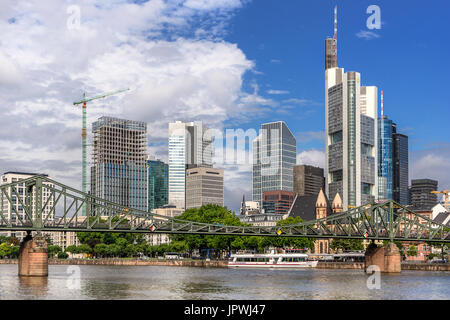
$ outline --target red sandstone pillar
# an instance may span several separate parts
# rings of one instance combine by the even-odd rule
[[[375,243],[371,243],[367,248],[365,254],[365,265],[364,270],[367,271],[367,268],[371,265],[375,265],[379,267],[380,271],[380,272],[384,272],[385,268],[384,255],[384,251],[385,251],[383,247],[378,247]]]
[[[400,273],[401,271],[401,258],[399,250],[397,246],[392,242],[390,242],[386,248],[385,251],[385,271],[383,272],[392,273]]]
[[[33,239],[29,233],[21,242],[19,254],[18,272],[19,276],[39,276],[44,277],[48,276],[48,247],[45,238],[41,236],[37,236]]]

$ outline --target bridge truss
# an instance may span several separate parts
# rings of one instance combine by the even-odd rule
[[[332,238],[404,241],[427,241],[450,242],[450,229],[444,225],[435,223],[430,219],[392,201],[353,208],[345,212],[332,214],[325,218],[293,225],[264,227],[248,226],[229,226],[188,221],[135,209],[92,196],[43,176],[36,176],[0,186],[0,230],[19,231],[27,231],[118,232],[181,234],[293,237]],[[81,216],[82,206],[86,206],[86,216]]]

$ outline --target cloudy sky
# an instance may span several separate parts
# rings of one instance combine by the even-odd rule
[[[73,105],[85,92],[89,96],[130,86],[130,91],[88,104],[88,125],[103,115],[146,121],[148,126],[149,153],[167,161],[168,122],[175,120],[191,121],[202,120],[207,126],[220,129],[259,129],[261,123],[284,120],[297,138],[298,162],[324,166],[324,72],[323,49],[324,39],[333,33],[333,8],[336,1],[305,1],[243,0],[58,1],[18,1],[2,0],[0,14],[0,148],[0,170],[45,172],[55,179],[75,187],[81,188],[81,110]],[[438,0],[424,8],[420,1],[358,1],[339,1],[338,60],[341,67],[361,72],[363,85],[374,85],[384,90],[385,113],[398,124],[399,130],[410,137],[410,178],[438,178],[440,188],[450,188],[450,141],[447,130],[450,113],[448,95],[449,45],[436,30],[447,29],[446,13],[450,12],[450,5]],[[226,170],[225,204],[236,210],[244,193],[251,198],[251,165],[230,163],[221,166]],[[365,22],[369,16],[365,11],[372,2],[381,7],[382,28],[369,30]]]

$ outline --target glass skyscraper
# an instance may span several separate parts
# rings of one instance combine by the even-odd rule
[[[349,72],[345,73],[343,68],[332,67],[325,70],[325,126],[326,146],[325,150],[326,156],[325,170],[326,186],[326,193],[332,200],[338,193],[343,201],[344,209],[350,206],[359,206],[371,202],[377,198],[378,192],[377,153],[378,148],[377,115],[377,88],[373,86],[361,86],[361,75],[357,72]]]
[[[177,121],[169,124],[169,151],[168,149],[169,171],[168,177],[169,185],[169,204],[174,205],[178,208],[185,209],[186,169],[197,166],[208,167],[212,167],[212,138],[208,132],[207,128],[200,122],[186,122]]]
[[[253,189],[252,187],[253,201],[259,202],[262,208],[263,193],[267,191],[293,191],[293,167],[296,163],[296,156],[297,150],[295,137],[284,122],[281,121],[264,124],[262,125],[260,134],[253,142]]]
[[[381,117],[383,118],[378,118],[378,188],[378,199],[381,200],[393,199],[393,125],[392,121],[386,116]]]
[[[168,164],[167,164],[159,160],[147,159],[148,173],[148,210],[149,212],[154,209],[162,207],[164,205],[168,204]]]

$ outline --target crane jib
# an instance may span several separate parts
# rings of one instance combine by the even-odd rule
[[[108,96],[112,95],[129,90],[131,89],[129,88],[125,88],[127,89],[123,89],[115,91],[100,95],[95,96],[91,98],[85,98],[77,102],[72,103],[75,105],[76,105],[87,102],[97,99],[104,98]]]

